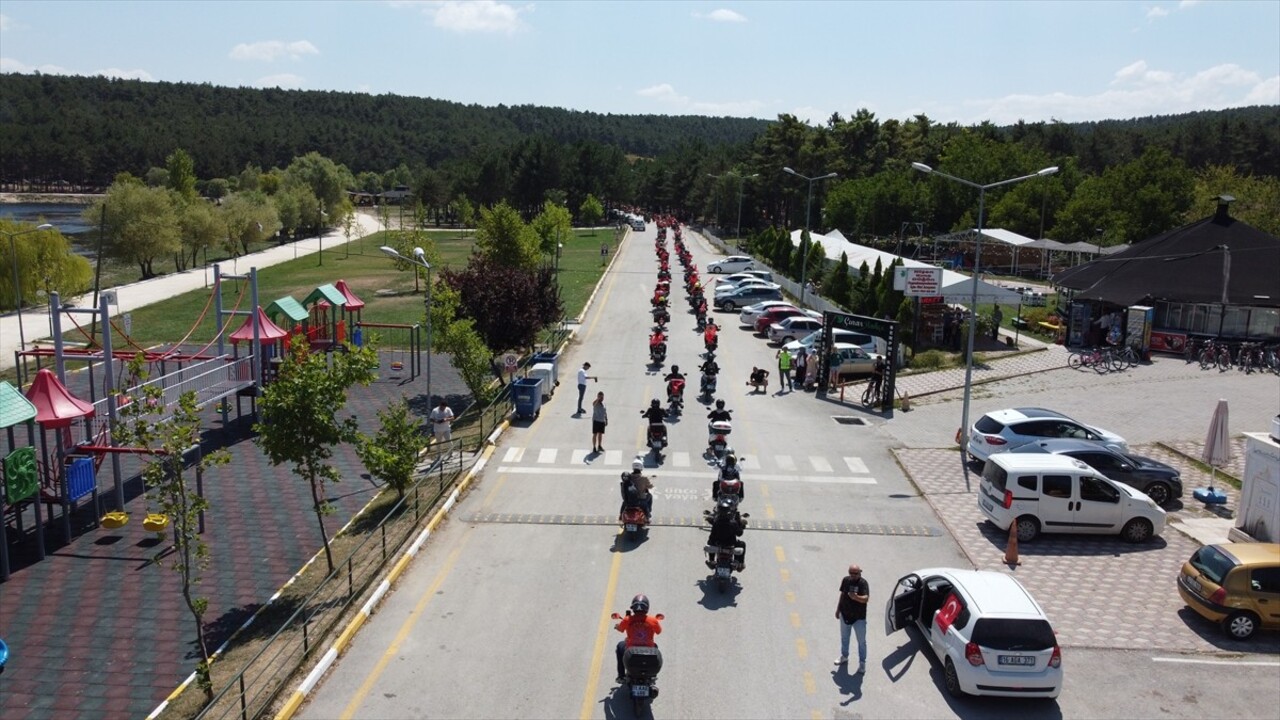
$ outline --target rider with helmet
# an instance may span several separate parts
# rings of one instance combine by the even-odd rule
[[[651,491],[653,486],[652,481],[643,474],[644,466],[644,461],[637,457],[632,461],[632,469],[630,473],[622,472],[621,479],[622,504],[619,515],[629,507],[638,507],[644,511],[646,521],[650,520],[653,499]]]
[[[736,456],[731,450],[726,456],[724,464],[712,485],[712,498],[718,502],[726,497],[731,498],[735,503],[739,503],[743,500],[745,495],[744,484],[741,478],[740,468],[737,462]]]
[[[726,548],[733,547],[742,549],[742,554],[737,557],[735,568],[740,571],[745,569],[745,542],[739,539],[744,532],[747,522],[740,514],[737,509],[737,505],[730,498],[724,498],[718,502],[712,522],[708,544],[715,548]],[[706,565],[713,570],[715,566],[715,555],[710,553]]]
[[[615,629],[626,634],[626,639],[618,642],[616,647],[617,669],[617,682],[621,684],[626,682],[624,663],[624,653],[627,648],[636,647],[656,647],[656,636],[662,632],[661,622],[656,618],[649,616],[650,602],[645,594],[638,594],[632,599],[630,613],[616,625]]]
[[[686,381],[685,375],[679,371],[679,366],[672,364],[670,372],[663,378],[667,382],[668,391],[669,395],[672,388],[671,382],[675,381],[679,381],[678,389],[681,400],[683,400],[684,388]]]

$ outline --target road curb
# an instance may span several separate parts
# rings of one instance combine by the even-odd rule
[[[290,720],[300,707],[306,697],[350,643],[364,622],[373,615],[382,599],[409,564],[473,480],[484,467],[494,451],[494,445],[490,442],[482,453],[482,457],[474,464],[465,477],[453,490],[444,505],[432,518],[411,545],[407,548],[356,615],[339,635],[277,714],[274,720]],[[505,428],[507,421],[494,430],[495,435]]]
[[[898,448],[891,448],[890,451],[895,461],[907,479],[925,501],[947,533],[952,541],[961,551],[974,569],[981,569],[981,566],[969,552],[965,544],[960,542],[954,530],[930,498],[930,493],[926,492],[916,481],[898,454]]]

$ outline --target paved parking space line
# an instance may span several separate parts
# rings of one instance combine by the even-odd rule
[[[749,480],[760,481],[793,482],[825,484],[873,485],[878,482],[873,477],[858,477],[831,475],[824,476],[804,475],[760,474],[754,473],[749,476]],[[581,468],[554,468],[502,465],[497,468],[497,472],[501,473],[535,475],[575,475],[598,476],[612,474],[613,469],[597,469],[593,467]],[[646,469],[646,472],[669,478],[686,478],[711,481],[717,478],[716,471],[698,471],[690,470],[674,472],[659,467]]]
[[[1242,661],[1187,658],[1159,657],[1151,657],[1152,661],[1159,662],[1213,665],[1238,666],[1280,667],[1280,661],[1254,661],[1240,660]]]

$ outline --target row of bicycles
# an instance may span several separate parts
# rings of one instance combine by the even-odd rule
[[[1198,362],[1202,370],[1213,368],[1224,371],[1234,368],[1247,374],[1270,372],[1280,374],[1280,346],[1274,345],[1269,346],[1259,342],[1228,343],[1212,339],[1200,341],[1189,339],[1184,350],[1184,358],[1187,363]]]
[[[1072,350],[1067,361],[1068,367],[1075,369],[1091,369],[1100,374],[1111,372],[1118,372],[1126,370],[1135,366],[1141,362],[1140,354],[1131,346],[1106,346]]]

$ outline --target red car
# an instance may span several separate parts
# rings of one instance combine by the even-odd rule
[[[813,316],[812,311],[804,311],[794,307],[786,306],[767,309],[756,321],[754,325],[754,331],[757,333],[767,333],[771,324],[779,322],[785,318],[804,314]]]

